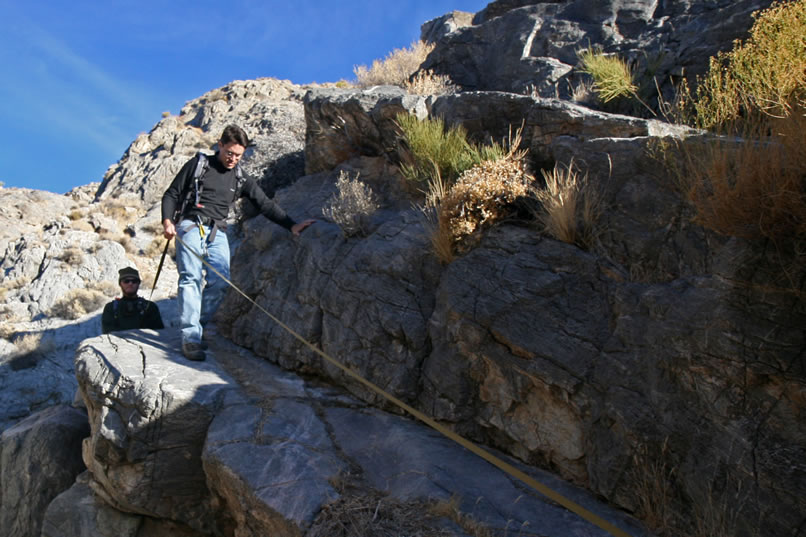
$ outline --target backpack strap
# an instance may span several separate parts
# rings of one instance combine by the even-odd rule
[[[192,204],[197,207],[200,207],[200,199],[203,188],[203,177],[209,166],[209,156],[202,152],[198,152],[196,158],[196,163],[192,177],[192,181],[187,182],[181,196],[181,202],[174,215],[173,221],[177,223]]]
[[[137,307],[140,317],[144,317],[145,313],[148,308],[148,302],[142,297],[137,296]],[[116,321],[119,317],[119,304],[121,299],[120,297],[116,297],[113,303],[113,308],[114,318]]]

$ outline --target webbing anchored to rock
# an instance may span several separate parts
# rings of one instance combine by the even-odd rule
[[[176,241],[190,251],[210,270],[211,270],[242,296],[295,338],[325,360],[339,369],[352,378],[445,436],[484,459],[509,475],[519,480],[548,498],[589,522],[617,537],[631,537],[628,533],[536,480],[510,464],[442,425],[420,411],[405,403],[355,372],[308,341],[247,295],[232,282],[204,260],[202,256],[190,247],[177,236]]]

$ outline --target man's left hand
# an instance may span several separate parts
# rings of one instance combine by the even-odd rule
[[[299,236],[305,229],[317,221],[314,219],[309,219],[302,222],[300,222],[291,227],[291,231],[295,236]]]

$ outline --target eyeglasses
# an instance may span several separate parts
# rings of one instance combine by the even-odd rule
[[[125,284],[139,284],[140,282],[141,281],[137,279],[133,279],[129,278],[130,279],[122,279],[120,282],[120,283]]]

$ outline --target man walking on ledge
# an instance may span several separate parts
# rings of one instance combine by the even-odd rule
[[[218,151],[212,156],[199,154],[184,165],[164,194],[162,200],[162,221],[165,238],[170,239],[177,235],[182,241],[176,243],[176,261],[179,274],[178,291],[178,302],[183,355],[190,360],[205,360],[205,355],[202,334],[203,326],[212,316],[222,299],[227,283],[213,271],[208,269],[204,286],[203,264],[194,252],[204,258],[206,262],[226,278],[230,278],[230,253],[227,237],[223,230],[230,206],[238,198],[244,196],[251,200],[264,216],[297,235],[316,221],[311,219],[296,224],[276,203],[269,199],[253,179],[243,177],[238,164],[249,144],[248,136],[239,126],[229,125],[224,130],[218,143]]]

